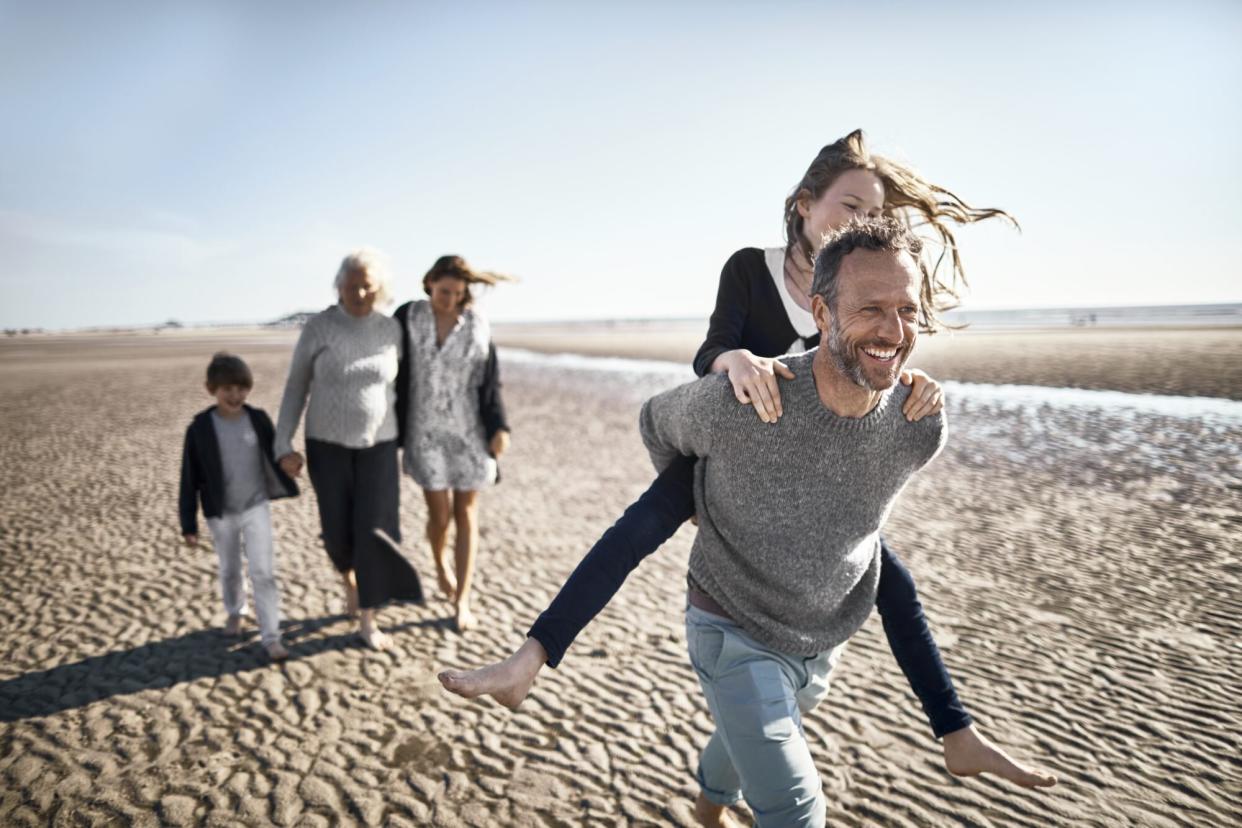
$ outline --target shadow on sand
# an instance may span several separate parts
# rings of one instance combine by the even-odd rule
[[[0,724],[51,715],[120,695],[171,687],[180,683],[265,668],[272,664],[253,635],[233,639],[218,629],[208,629],[105,654],[0,681]],[[282,623],[282,635],[290,651],[290,662],[324,653],[364,647],[351,622],[345,615]],[[448,628],[450,619],[429,619],[384,626],[386,632],[393,634],[417,628]],[[341,622],[352,624],[348,632],[315,637],[320,630]]]

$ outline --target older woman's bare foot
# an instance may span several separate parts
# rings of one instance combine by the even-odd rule
[[[359,633],[360,638],[369,646],[378,651],[388,650],[392,645],[392,639],[378,628],[374,609],[361,610],[361,621]]]
[[[737,820],[733,814],[729,811],[727,806],[718,805],[712,802],[700,791],[695,803],[695,816],[699,823],[707,828],[743,828],[743,823]]]
[[[505,660],[471,671],[442,670],[438,677],[443,686],[449,691],[466,698],[475,698],[482,695],[490,695],[500,704],[514,711],[526,697],[540,669],[547,660],[547,653],[537,640],[529,637],[516,652]]]
[[[985,773],[991,773],[1023,787],[1049,787],[1057,784],[1056,776],[1041,769],[1032,769],[1020,764],[976,731],[972,725],[944,736],[943,741],[943,752],[945,764],[950,773],[957,776],[975,776]]]
[[[359,615],[359,597],[355,573],[352,569],[342,574],[342,578],[345,592],[346,610],[347,614],[350,618],[357,618]]]

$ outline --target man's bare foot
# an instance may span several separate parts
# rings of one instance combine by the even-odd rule
[[[242,630],[243,618],[241,615],[230,615],[227,620],[224,629],[225,634],[232,637],[240,636]]]
[[[285,660],[289,657],[289,653],[281,640],[278,639],[263,646],[267,654],[272,661],[281,661]]]
[[[342,574],[345,593],[346,610],[347,614],[351,619],[358,618],[359,614],[359,597],[355,572],[351,570]]]
[[[708,828],[743,828],[743,823],[739,822],[726,806],[718,805],[712,802],[700,790],[695,803],[695,816],[700,824]]]
[[[456,606],[455,625],[457,632],[462,633],[466,632],[476,625],[476,619],[467,604],[459,604]]]
[[[475,698],[482,695],[490,695],[500,704],[511,710],[517,709],[527,695],[540,669],[547,660],[547,653],[537,640],[529,637],[516,652],[505,660],[471,671],[443,670],[438,676],[442,685],[449,691],[466,698]]]
[[[944,736],[943,741],[943,751],[945,764],[950,773],[957,776],[975,776],[985,773],[991,773],[1023,787],[1049,787],[1058,783],[1055,775],[1041,769],[1032,769],[1020,764],[976,731],[972,725]]]
[[[445,600],[452,602],[456,600],[456,592],[457,586],[455,576],[448,568],[443,557],[434,559],[438,585],[440,590]]]

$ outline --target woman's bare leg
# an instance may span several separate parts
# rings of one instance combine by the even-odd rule
[[[470,592],[474,570],[478,539],[478,492],[458,490],[453,492],[453,513],[456,527],[455,546],[456,581],[457,587],[455,599],[456,609],[456,623],[459,632],[464,632],[474,626],[475,620],[470,608]]]
[[[443,686],[449,691],[466,698],[475,698],[482,695],[490,695],[498,702],[510,710],[516,709],[526,697],[540,669],[547,660],[547,653],[537,640],[529,637],[516,652],[505,660],[471,671],[446,670],[441,672],[438,677]]]
[[[439,588],[447,600],[454,601],[456,597],[457,582],[447,563],[446,556],[447,538],[452,510],[449,490],[434,491],[424,490],[424,496],[428,511],[427,536],[432,552]]]

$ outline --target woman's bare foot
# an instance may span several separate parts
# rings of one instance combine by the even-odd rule
[[[475,698],[482,695],[490,695],[500,704],[511,710],[517,709],[527,695],[540,669],[547,660],[547,653],[537,640],[529,637],[516,652],[505,660],[471,671],[442,670],[438,677],[443,686],[449,691],[466,698]]]
[[[457,632],[462,633],[466,632],[475,626],[476,619],[469,607],[468,602],[456,605],[455,624]]]
[[[360,611],[361,621],[359,633],[360,638],[370,647],[378,651],[388,650],[392,645],[392,639],[378,628],[374,609]]]
[[[743,823],[739,822],[729,810],[727,806],[718,805],[712,802],[700,791],[695,802],[695,816],[700,824],[708,828],[743,828]]]
[[[224,628],[225,635],[232,637],[240,636],[242,631],[243,619],[242,615],[229,615]]]
[[[346,610],[348,617],[352,618],[358,618],[359,614],[359,597],[355,574],[353,570],[349,570],[348,572],[342,573],[342,578],[345,592]]]
[[[1055,775],[1041,769],[1031,769],[1019,763],[976,731],[972,725],[944,736],[943,741],[943,752],[945,764],[950,773],[957,776],[975,776],[985,773],[991,773],[1023,787],[1049,787],[1058,783]]]
[[[442,556],[435,559],[435,566],[438,584],[440,590],[446,600],[451,602],[455,601],[457,588],[456,578],[448,568]]]

